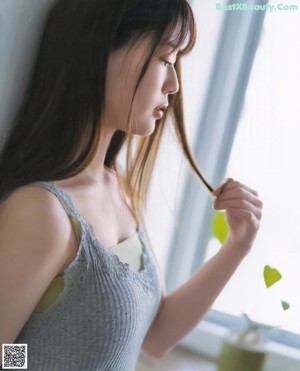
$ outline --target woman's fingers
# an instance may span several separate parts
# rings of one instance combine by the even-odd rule
[[[217,197],[214,202],[214,208],[217,210],[225,210],[229,208],[245,210],[248,212],[252,212],[259,221],[262,216],[262,212],[261,212],[263,205],[262,201],[258,197],[258,193],[254,190],[240,182],[235,181],[230,178],[227,182],[218,188],[214,192]]]
[[[241,182],[235,181],[231,178],[228,178],[226,182],[219,187],[214,190],[213,194],[218,197],[220,194],[231,189],[237,189],[246,190],[252,194],[257,197],[258,195],[258,193],[254,190]]]
[[[234,199],[222,200],[222,201],[217,199],[214,203],[214,209],[219,210],[225,210],[229,208],[232,209],[247,210],[252,212],[258,220],[260,220],[262,216],[261,208],[256,206],[252,203],[249,201],[245,199]]]
[[[225,188],[223,192],[222,191],[216,199],[215,202],[217,202],[233,200],[243,199],[251,203],[257,207],[260,208],[263,206],[262,201],[256,196],[251,192],[244,188],[240,188],[234,189],[236,188],[229,189]]]
[[[255,239],[255,237],[260,225],[260,221],[262,217],[262,209],[263,205],[256,191],[242,183],[231,179],[227,179],[226,183],[217,188],[213,193],[216,197],[214,204],[214,208],[217,210],[226,210],[226,219],[228,223],[230,231],[228,240],[231,245],[244,249],[244,251],[249,251]]]
[[[227,178],[226,182],[221,185],[213,191],[213,195],[217,197],[218,197],[219,194],[223,192],[224,189],[228,183],[234,181],[232,178]]]

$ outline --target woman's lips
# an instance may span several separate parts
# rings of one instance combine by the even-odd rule
[[[168,108],[168,104],[164,104],[159,106],[154,109],[153,114],[156,119],[161,119],[163,115],[164,112],[162,112]]]
[[[163,115],[163,113],[162,109],[158,108],[155,108],[153,112],[153,117],[154,115],[155,119],[161,119]]]

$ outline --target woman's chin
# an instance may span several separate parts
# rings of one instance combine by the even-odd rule
[[[141,123],[134,131],[134,128],[131,132],[131,134],[133,134],[141,136],[147,136],[151,135],[154,131],[157,120],[151,120],[151,122],[143,123],[143,124]]]

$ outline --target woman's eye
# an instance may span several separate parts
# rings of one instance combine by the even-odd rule
[[[172,66],[172,63],[167,60],[162,60],[165,67],[170,66]]]

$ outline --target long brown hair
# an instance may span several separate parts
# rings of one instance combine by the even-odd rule
[[[101,133],[101,116],[103,112],[105,96],[105,78],[109,53],[127,44],[132,43],[144,34],[152,33],[152,49],[147,57],[138,80],[135,92],[147,69],[156,49],[162,41],[162,37],[167,33],[171,34],[177,23],[181,21],[181,30],[174,50],[185,45],[179,52],[175,66],[178,76],[179,86],[181,86],[180,57],[186,54],[193,48],[196,37],[196,27],[193,13],[187,0],[57,0],[47,16],[32,75],[21,105],[6,137],[0,155],[0,200],[7,193],[19,187],[36,181],[59,180],[74,176],[83,170],[94,158]],[[134,214],[139,222],[143,222],[143,209],[146,205],[148,190],[154,166],[168,113],[172,116],[175,130],[183,151],[193,170],[211,192],[212,189],[203,178],[187,140],[184,123],[181,88],[178,93],[170,98],[168,111],[157,124],[152,135],[138,138],[136,150],[133,151],[135,136],[121,131],[115,131],[106,154],[104,165],[115,170],[120,181],[120,175],[117,165],[117,158],[124,144],[127,143],[125,183],[126,190],[131,197]]]

